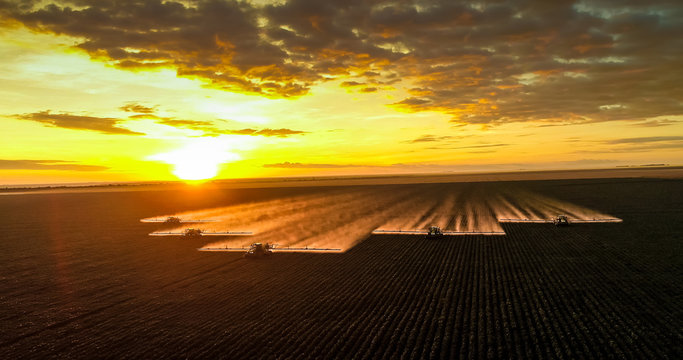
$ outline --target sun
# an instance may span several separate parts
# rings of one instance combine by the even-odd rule
[[[212,159],[208,159],[194,160],[190,158],[186,158],[184,159],[177,159],[174,164],[173,174],[179,178],[185,180],[203,180],[212,178],[217,175],[220,162],[217,162]]]
[[[232,152],[228,151],[228,144],[223,140],[215,138],[200,138],[179,149],[169,152],[155,155],[148,157],[148,159],[162,161],[174,166],[173,174],[182,180],[191,181],[205,180],[213,178],[217,175],[221,164],[236,161],[242,159],[239,155]]]

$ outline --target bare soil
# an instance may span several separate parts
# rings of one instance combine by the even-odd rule
[[[304,196],[325,196],[346,191],[358,191],[358,187],[302,187],[250,189],[185,189],[67,193],[42,193],[0,197],[0,358],[231,358],[479,358],[683,358],[683,248],[683,179],[628,179],[597,178],[586,180],[567,180],[469,183],[467,193],[486,198],[491,186],[513,187],[624,219],[621,224],[579,224],[562,229],[547,224],[502,224],[505,237],[459,236],[434,241],[412,236],[370,235],[342,254],[280,254],[263,261],[248,261],[239,254],[196,252],[207,241],[200,239],[148,237],[155,226],[138,222],[141,218]],[[444,194],[466,185],[464,184],[364,185],[364,189],[379,193],[430,193],[436,185]]]

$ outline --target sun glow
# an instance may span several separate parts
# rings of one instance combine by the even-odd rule
[[[220,165],[224,163],[236,161],[242,159],[239,155],[230,151],[230,146],[229,142],[222,138],[201,138],[195,140],[184,147],[170,152],[153,155],[147,158],[150,160],[156,160],[165,162],[174,166],[173,174],[183,180],[187,180],[192,181],[209,179],[215,177],[218,173]]]

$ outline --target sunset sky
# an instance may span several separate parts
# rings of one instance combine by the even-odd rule
[[[288,176],[414,173],[596,168],[657,163],[683,165],[683,4],[679,1],[408,1],[308,0],[270,1],[190,0],[186,1],[98,0],[49,1],[0,0],[0,184],[30,184]]]

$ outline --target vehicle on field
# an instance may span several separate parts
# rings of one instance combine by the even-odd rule
[[[407,230],[400,229],[396,230],[386,229],[377,229],[371,232],[374,235],[380,235],[384,234],[393,235],[424,235],[428,239],[435,239],[447,236],[474,235],[484,235],[488,236],[505,235],[505,233],[501,231],[446,231],[437,226],[431,226],[426,230],[421,229]]]
[[[442,238],[444,235],[440,227],[436,226],[431,226],[429,229],[427,235],[426,233],[426,238],[429,239],[435,239]]]
[[[594,223],[619,223],[624,220],[617,218],[603,218],[583,219],[571,218],[567,215],[560,214],[550,219],[535,219],[521,218],[517,219],[509,218],[503,218],[499,219],[499,223],[544,223],[553,224],[559,227],[564,226],[568,226],[571,224]]]
[[[151,236],[180,236],[189,237],[212,236],[248,236],[253,235],[253,232],[245,231],[238,231],[216,232],[208,232],[204,230],[197,228],[187,228],[182,231],[160,232],[155,232],[148,234]]]
[[[556,226],[569,226],[570,224],[568,217],[565,215],[557,215],[553,220],[553,224]]]
[[[141,222],[150,223],[159,223],[175,225],[175,224],[188,223],[202,223],[215,222],[218,220],[212,220],[190,219],[183,219],[179,217],[175,216],[170,216],[165,218],[149,218],[140,220]]]
[[[336,248],[321,248],[305,247],[301,248],[283,247],[278,247],[278,244],[263,243],[257,242],[259,243],[252,243],[248,248],[242,247],[238,248],[224,247],[225,248],[217,247],[210,248],[208,247],[198,249],[199,251],[222,252],[244,252],[244,258],[262,258],[271,256],[274,253],[293,252],[305,252],[324,253],[326,252],[337,253],[342,251],[342,249]]]

